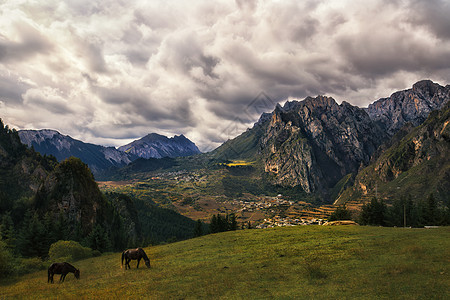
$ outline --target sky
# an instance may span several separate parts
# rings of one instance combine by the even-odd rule
[[[51,0],[0,0],[0,118],[11,127],[18,129],[52,129],[86,142],[109,146],[120,146],[153,132],[170,136],[183,134],[196,143],[202,151],[209,151],[251,127],[262,112],[270,112],[279,103],[308,96],[325,95],[363,107],[380,98],[389,96],[395,91],[407,89],[419,80],[430,79],[442,85],[450,84],[450,0],[285,1],[209,0],[172,1],[124,0],[106,1],[84,0],[71,1]]]

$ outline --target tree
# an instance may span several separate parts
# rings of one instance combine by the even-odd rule
[[[215,233],[219,232],[219,229],[217,217],[218,216],[214,215],[211,217],[210,226],[210,231],[211,233]]]
[[[440,212],[438,208],[436,198],[435,200],[434,196],[432,192],[428,197],[426,201],[424,215],[424,225],[438,225],[438,224],[440,217]]]
[[[194,232],[194,236],[197,237],[198,237],[203,235],[203,224],[200,219],[198,219],[195,225]]]
[[[97,224],[88,236],[86,237],[85,242],[87,246],[94,250],[97,250],[101,252],[109,251],[112,248],[110,240],[106,232],[101,226]]]
[[[46,234],[45,229],[41,222],[37,213],[33,211],[28,210],[24,217],[24,222],[18,240],[18,247],[22,255],[28,257],[35,257],[37,256],[42,258],[46,256],[48,252],[48,246],[46,242]]]
[[[13,272],[14,268],[14,264],[13,257],[6,243],[0,240],[0,278],[5,277],[6,277]]]
[[[347,220],[351,220],[351,215],[350,211],[347,210],[345,205],[344,205],[337,207],[335,211],[332,213],[328,219],[328,221]]]
[[[372,198],[372,199],[370,203],[366,204],[363,205],[360,218],[360,223],[364,225],[379,225],[384,226],[385,224],[385,217],[387,208],[383,201],[383,200],[378,201],[376,197]]]
[[[13,221],[9,213],[5,213],[7,214],[4,214],[1,220],[0,227],[0,241],[3,241],[8,249],[11,250],[15,249],[16,240]]]

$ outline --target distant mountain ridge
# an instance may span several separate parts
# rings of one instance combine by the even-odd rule
[[[174,157],[187,156],[200,153],[196,145],[183,135],[176,136],[170,138],[154,133],[148,135],[139,140],[133,142],[117,149],[113,147],[106,147],[89,143],[85,143],[79,140],[74,139],[68,135],[64,135],[55,130],[47,129],[41,130],[22,130],[18,131],[19,136],[21,141],[29,147],[33,147],[35,150],[43,155],[52,155],[56,157],[59,162],[72,156],[79,158],[88,165],[94,175],[100,175],[112,168],[121,168],[141,157],[146,159],[153,158]]]
[[[175,136],[171,138],[154,133],[152,133],[140,139],[118,148],[121,151],[135,155],[146,159],[150,158],[177,157],[189,156],[201,153],[195,144],[183,135]]]
[[[74,139],[69,136],[60,134],[59,132],[54,130],[45,129],[43,130],[21,130],[18,132],[21,142],[34,149],[43,155],[52,155],[56,157],[59,162],[72,156],[80,158],[85,163],[89,165],[89,167],[94,174],[98,174],[112,167],[121,167],[125,166],[139,157],[120,151],[113,147],[108,147],[87,143]]]

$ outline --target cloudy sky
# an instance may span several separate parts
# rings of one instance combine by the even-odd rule
[[[75,1],[47,0],[32,1],[0,0],[0,116],[6,124],[18,129],[54,129],[78,139],[99,144],[119,146],[152,132],[168,135],[184,134],[204,150],[209,150],[251,126],[263,111],[271,111],[277,102],[321,94],[332,96],[339,102],[345,100],[355,105],[364,106],[395,91],[410,88],[416,81],[427,78],[444,85],[450,84],[450,0],[298,1],[199,0],[179,1],[116,0],[112,1],[79,0]]]

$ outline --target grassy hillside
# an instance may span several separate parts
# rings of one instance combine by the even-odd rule
[[[405,229],[401,228],[305,226],[262,230],[247,230],[210,235],[185,241],[145,249],[150,256],[152,268],[135,269],[125,270],[120,268],[120,253],[111,254],[74,263],[81,271],[81,279],[77,280],[70,273],[64,283],[47,284],[46,270],[0,283],[0,298],[46,298],[50,297],[67,298],[136,298],[140,297],[154,299],[214,298],[249,299],[326,299],[445,299],[450,286],[450,259],[448,255],[450,244],[450,228],[446,227],[435,229]]]

